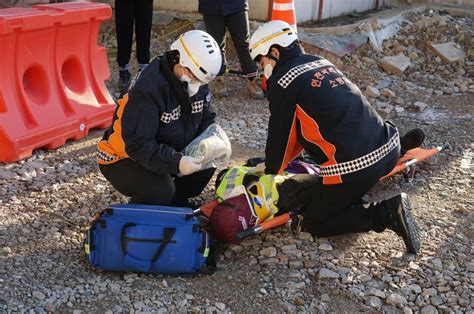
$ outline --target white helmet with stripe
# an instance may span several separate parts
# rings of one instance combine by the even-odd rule
[[[287,47],[291,44],[298,39],[297,35],[288,23],[280,20],[274,20],[266,23],[262,25],[255,31],[251,37],[249,45],[249,50],[251,58],[255,61],[256,58],[260,55],[264,56],[268,54],[270,50],[271,46],[276,45],[283,47]]]
[[[171,46],[171,50],[178,50],[180,55],[180,60],[179,62],[181,66],[189,68],[194,75],[203,83],[207,84],[215,78],[221,68],[222,62],[222,55],[219,46],[210,34],[200,30],[191,30],[181,35]]]

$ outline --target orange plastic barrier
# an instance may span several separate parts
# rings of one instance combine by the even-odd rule
[[[271,20],[279,20],[287,22],[291,26],[295,32],[297,32],[297,28],[295,8],[293,0],[273,0],[273,3],[271,16]]]
[[[111,9],[107,4],[91,3],[70,3],[39,5],[28,8],[9,8],[0,10],[0,162],[14,161],[31,156],[33,149],[40,148],[56,148],[64,144],[69,139],[77,140],[86,136],[91,128],[104,128],[109,126],[115,108],[115,104],[104,83],[110,76],[105,48],[98,46],[98,36],[100,24],[111,17]]]

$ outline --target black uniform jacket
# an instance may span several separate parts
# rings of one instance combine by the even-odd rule
[[[145,68],[135,80],[128,93],[118,101],[118,106],[114,115],[112,125],[105,133],[98,145],[98,164],[109,164],[124,158],[130,158],[144,167],[156,173],[170,173],[177,174],[179,170],[179,162],[182,155],[180,151],[211,124],[215,121],[215,114],[210,107],[210,94],[207,85],[200,88],[197,94],[190,98],[192,112],[186,121],[181,113],[181,107],[172,91],[160,68],[160,59],[157,58]],[[182,88],[186,88],[185,83]]]
[[[268,94],[271,117],[269,121],[268,136],[266,146],[266,173],[281,173],[290,161],[297,157],[305,149],[317,163],[323,166],[328,166],[357,159],[377,149],[386,143],[397,131],[392,124],[384,122],[361,93],[358,87],[350,81],[333,65],[327,60],[322,57],[304,54],[300,47],[295,47],[281,56],[268,81]],[[338,184],[348,180],[355,175],[336,175],[323,177],[323,184]],[[390,162],[389,168],[393,166],[398,156],[394,157]],[[386,167],[378,163],[371,167]],[[387,172],[385,168],[380,173]]]

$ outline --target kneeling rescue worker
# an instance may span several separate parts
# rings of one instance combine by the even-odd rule
[[[420,249],[420,230],[412,214],[411,204],[407,194],[403,193],[377,203],[365,204],[362,198],[380,179],[394,168],[400,156],[410,149],[421,145],[425,134],[419,129],[412,130],[400,138],[397,128],[389,121],[384,121],[370,105],[357,86],[332,64],[322,57],[305,54],[298,41],[297,35],[285,21],[269,21],[256,30],[251,38],[249,48],[252,58],[263,71],[267,79],[270,116],[264,166],[259,168],[268,174],[278,174],[304,150],[320,166],[320,176],[304,174],[295,176],[278,185],[279,199],[277,205],[281,213],[290,210],[301,209],[303,213],[303,230],[322,237],[371,231],[381,232],[389,228],[402,238],[409,253],[417,253]]]
[[[189,199],[200,194],[215,172],[215,168],[203,170],[200,159],[182,155],[181,151],[215,121],[215,114],[211,109],[208,83],[215,78],[221,66],[222,55],[219,47],[210,34],[197,30],[191,30],[181,35],[171,46],[170,51],[165,52],[162,57],[154,59],[132,82],[128,92],[118,102],[112,125],[105,133],[98,145],[98,161],[100,170],[107,180],[121,193],[131,198],[130,203],[195,207],[189,203]]]

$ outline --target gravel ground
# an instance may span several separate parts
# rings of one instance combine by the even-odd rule
[[[250,238],[240,244],[226,247],[219,261],[219,269],[214,275],[189,277],[126,273],[108,273],[91,269],[85,260],[81,245],[85,228],[94,213],[112,203],[124,203],[128,200],[116,192],[99,173],[95,161],[95,146],[102,134],[102,130],[93,130],[88,138],[67,144],[56,150],[37,150],[32,157],[16,163],[0,164],[0,312],[108,312],[348,312],[459,313],[474,312],[474,225],[472,189],[473,119],[474,88],[472,50],[473,18],[449,17],[447,25],[420,25],[415,22],[439,15],[429,11],[410,14],[397,37],[384,43],[384,53],[379,53],[366,46],[337,61],[343,71],[368,94],[371,102],[384,117],[393,120],[403,132],[418,125],[427,133],[425,147],[450,142],[452,149],[420,165],[414,181],[407,184],[400,175],[382,182],[369,193],[369,198],[377,200],[405,191],[411,195],[415,215],[423,231],[423,245],[419,256],[405,255],[402,241],[392,232],[350,235],[321,239],[305,233],[294,235],[285,227]],[[239,163],[247,158],[261,155],[264,149],[268,111],[266,102],[251,100],[245,93],[245,80],[229,76],[227,82],[232,97],[214,100],[220,123],[231,138],[234,153],[232,163]],[[426,47],[430,42],[441,43],[450,41],[458,43],[468,55],[465,62],[446,64]],[[375,63],[385,55],[395,55],[397,51],[412,56],[412,66],[399,78],[383,72]],[[172,40],[172,36],[165,36],[170,30],[190,28],[188,21],[175,19],[169,26],[154,26],[153,50],[160,54]],[[112,22],[103,26],[102,40],[107,44],[112,75],[108,85],[113,94],[117,73],[115,64]],[[213,193],[210,183],[201,200],[211,200]]]

